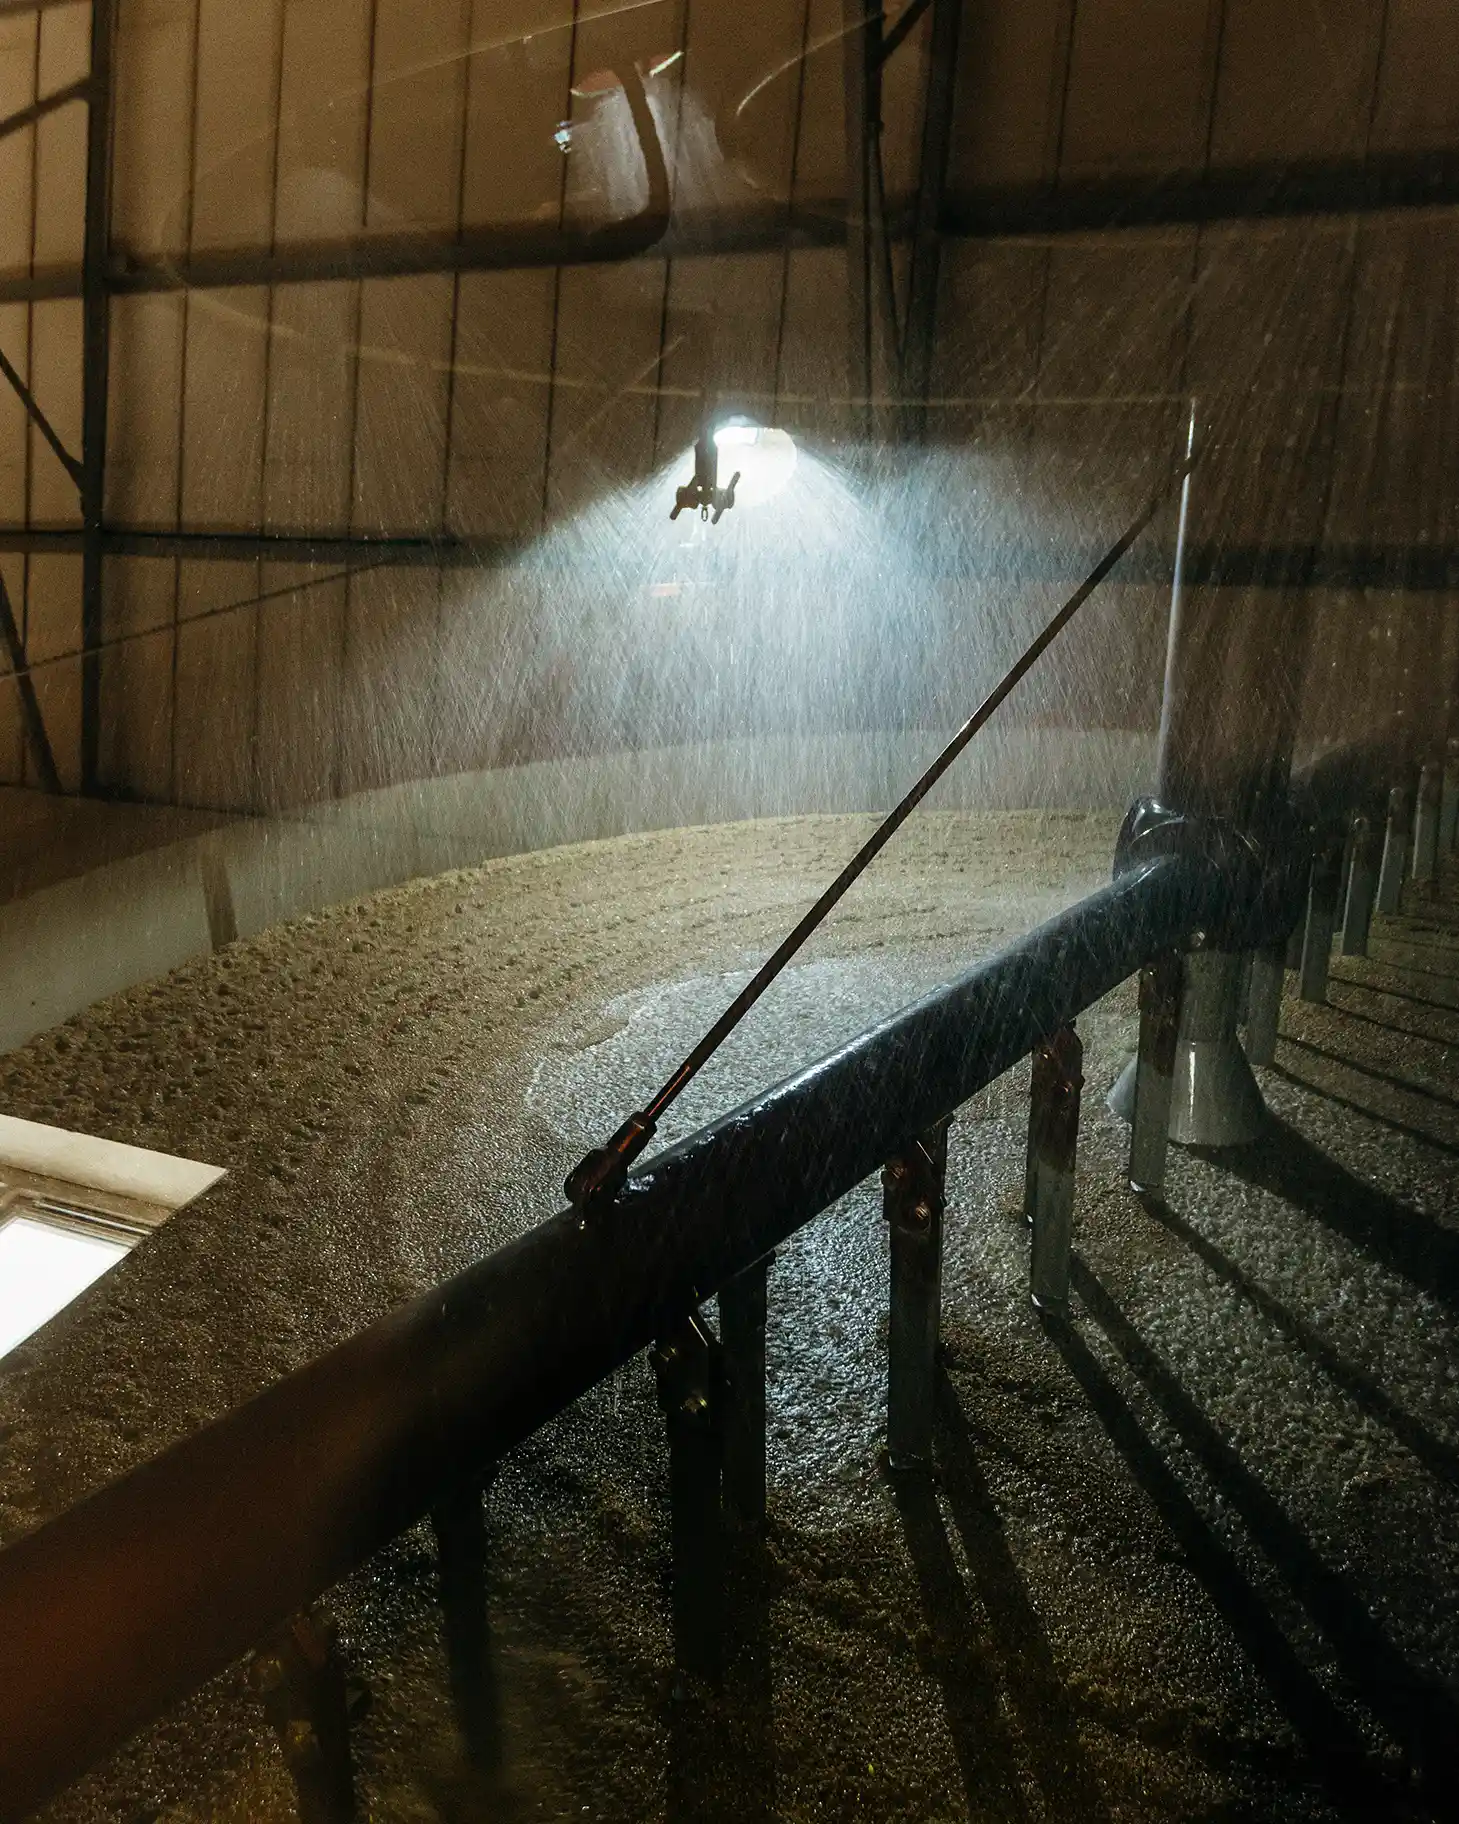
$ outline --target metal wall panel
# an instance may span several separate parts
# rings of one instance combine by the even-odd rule
[[[1199,170],[1205,163],[1213,70],[1225,0],[1101,0],[1101,4],[1078,7],[1074,18],[1060,166],[1060,177],[1075,178],[1153,171],[1163,173]]]
[[[1437,146],[1452,146],[1459,137],[1459,8],[1450,0],[1388,0],[1370,144],[1373,151],[1421,151]]]
[[[1210,159],[1215,166],[1246,166],[1296,159],[1361,157],[1366,148],[1385,0],[1226,0]]]
[[[184,252],[188,243],[197,117],[195,107],[195,56],[199,8],[196,0],[124,0],[116,50],[114,228],[116,242],[135,253]]]

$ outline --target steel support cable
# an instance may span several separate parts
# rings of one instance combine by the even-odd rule
[[[1013,691],[1154,518],[1172,491],[1190,476],[1198,457],[1190,450],[1107,551],[902,798],[778,946],[640,1112],[632,1114],[605,1145],[590,1152],[569,1174],[564,1189],[571,1202],[580,1207],[612,1194],[623,1183],[629,1167],[652,1139],[658,1120],[719,1047]]]
[[[944,1118],[1154,956],[1180,944],[1217,914],[1226,890],[1218,872],[1194,857],[1164,857],[1126,874],[908,1008],[661,1155],[629,1181],[608,1223],[562,1211],[0,1552],[0,1824],[14,1824],[425,1514],[446,1490],[497,1459],[868,1176],[907,1138]]]

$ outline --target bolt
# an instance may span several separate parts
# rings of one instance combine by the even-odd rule
[[[280,1659],[273,1655],[261,1655],[254,1658],[250,1671],[250,1681],[256,1691],[266,1693],[275,1690],[284,1682],[284,1670]]]
[[[289,1722],[285,1731],[284,1747],[286,1754],[292,1758],[305,1756],[317,1751],[318,1745],[314,1729],[311,1723],[306,1720],[296,1719]]]
[[[907,1220],[911,1226],[921,1229],[929,1227],[933,1219],[933,1207],[926,1199],[920,1199],[908,1209]]]
[[[682,1404],[682,1410],[685,1415],[691,1418],[697,1418],[708,1412],[709,1402],[706,1396],[700,1392],[691,1392],[684,1400]]]

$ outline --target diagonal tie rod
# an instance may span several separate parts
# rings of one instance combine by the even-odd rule
[[[915,809],[940,780],[1152,520],[1176,486],[1185,482],[1195,465],[1196,454],[1189,452],[913,785],[767,959],[642,1110],[631,1115],[605,1145],[589,1152],[566,1178],[564,1189],[571,1203],[581,1211],[618,1193],[629,1169],[654,1136],[659,1118],[693,1079]]]

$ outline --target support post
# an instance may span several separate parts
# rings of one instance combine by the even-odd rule
[[[1439,849],[1441,857],[1452,854],[1459,839],[1459,737],[1451,736],[1447,741],[1442,783],[1439,834]]]
[[[723,1665],[724,1563],[722,1512],[722,1364],[719,1344],[698,1314],[693,1314],[650,1350],[669,1442],[672,1567],[671,1607],[676,1670],[675,1695],[683,1697],[696,1688],[719,1686]]]
[[[1072,1023],[1056,1032],[1033,1052],[1026,1180],[1026,1213],[1031,1224],[1030,1293],[1035,1308],[1054,1313],[1066,1311],[1068,1302],[1083,1047]]]
[[[1185,956],[1170,1136],[1184,1145],[1223,1146],[1244,1144],[1254,1139],[1264,1125],[1265,1109],[1249,1064],[1236,1035],[1241,953],[1196,947]]]
[[[1248,1063],[1252,1065],[1269,1065],[1274,1062],[1286,968],[1285,945],[1277,945],[1257,951],[1253,956],[1248,1001],[1245,1050]]]
[[[484,1504],[494,1469],[484,1485],[468,1481],[433,1508],[431,1519],[437,1545],[439,1590],[450,1692],[459,1729],[471,1763],[486,1772],[499,1767],[501,1748],[499,1705],[487,1599],[487,1541]]]
[[[769,1270],[774,1256],[767,1255],[722,1288],[717,1298],[724,1372],[723,1453],[723,1510],[727,1526],[755,1538],[763,1533],[767,1511],[766,1439],[766,1334]]]
[[[1412,877],[1415,883],[1432,889],[1437,880],[1438,843],[1441,808],[1442,770],[1438,763],[1430,762],[1421,769],[1414,815]]]
[[[87,795],[99,789],[103,556],[110,337],[110,262],[114,78],[117,0],[92,0],[82,281],[82,445],[80,482],[83,547],[82,551],[80,759],[81,791]]]
[[[1171,951],[1141,972],[1139,980],[1139,1043],[1135,1066],[1128,1175],[1132,1190],[1158,1192],[1163,1185],[1168,1141],[1180,1008],[1182,965],[1180,954]]]
[[[1389,794],[1376,908],[1385,915],[1393,915],[1400,910],[1403,879],[1406,871],[1412,814],[1411,796],[1407,786],[1394,786]]]
[[[1326,1003],[1332,944],[1338,913],[1338,904],[1342,881],[1342,849],[1337,845],[1329,844],[1320,849],[1314,860],[1310,879],[1299,974],[1299,992],[1302,1000],[1318,1004]]]
[[[254,1656],[249,1670],[250,1682],[261,1699],[267,1720],[276,1734],[295,1788],[301,1824],[350,1824],[356,1812],[348,1725],[363,1706],[353,1703],[338,1648],[336,1628],[320,1611],[298,1616]]]
[[[1377,890],[1381,853],[1381,840],[1374,819],[1362,811],[1353,818],[1350,836],[1350,861],[1344,905],[1341,938],[1341,954],[1345,956],[1367,956],[1369,933]]]
[[[883,1171],[884,1211],[889,1226],[890,1286],[888,1405],[888,1461],[894,1471],[924,1469],[931,1463],[937,1346],[939,1337],[943,1223],[948,1121],[943,1121],[912,1141],[889,1161]]]

